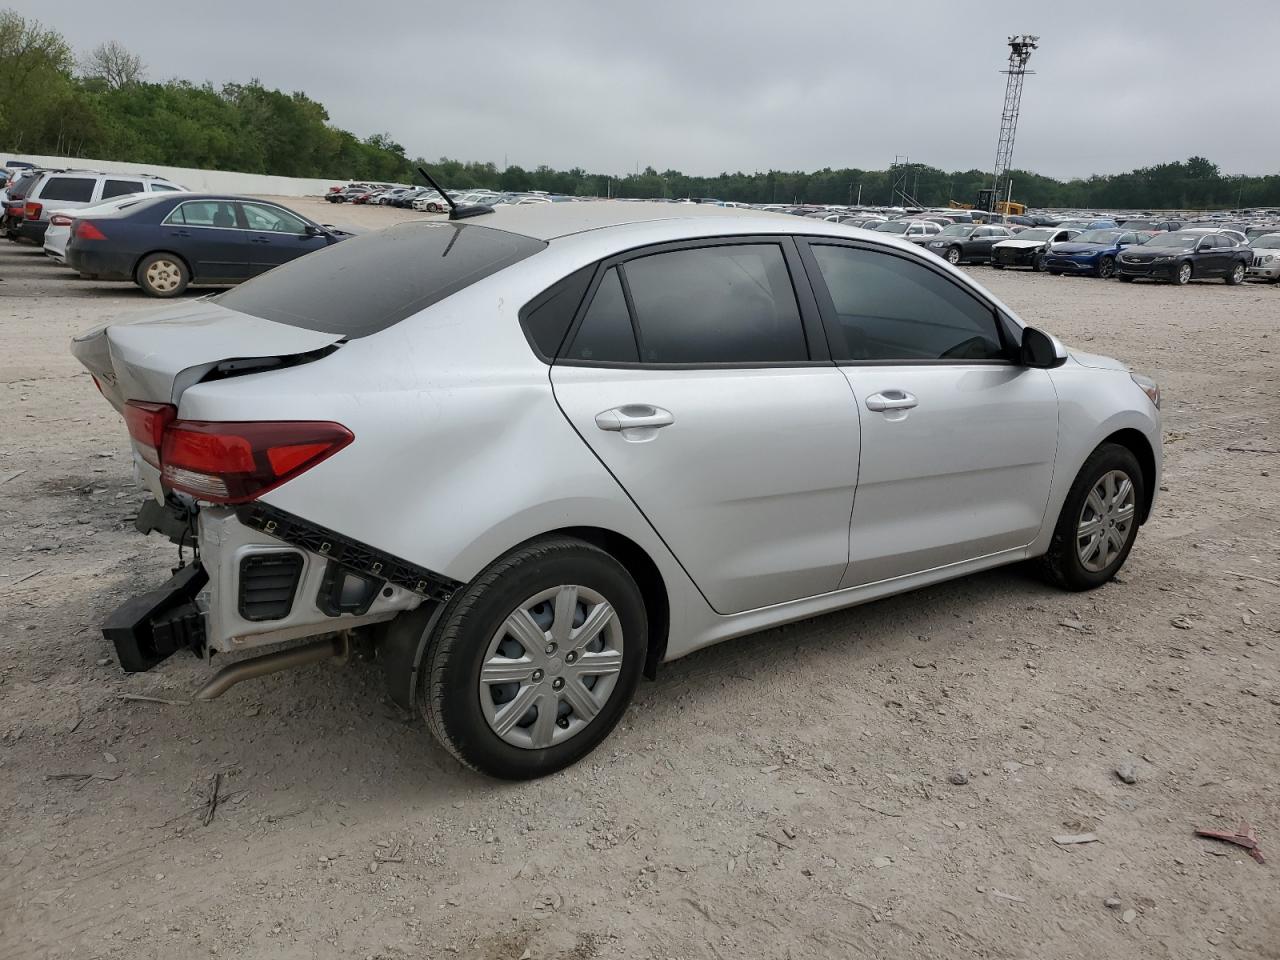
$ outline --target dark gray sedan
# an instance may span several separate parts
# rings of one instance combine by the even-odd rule
[[[926,248],[954,265],[969,262],[989,262],[992,256],[991,249],[994,243],[1012,238],[1014,234],[1006,227],[968,224],[954,224],[944,228],[939,235],[925,244]]]

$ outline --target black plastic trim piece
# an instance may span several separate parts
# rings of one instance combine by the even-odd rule
[[[382,588],[384,581],[352,569],[331,559],[327,564],[316,598],[316,607],[327,616],[336,617],[345,614],[359,616],[366,613]],[[366,587],[365,595],[359,603],[343,605],[341,597],[344,581],[348,573],[357,577]]]
[[[161,587],[128,600],[109,615],[103,626],[103,636],[114,645],[121,667],[128,673],[148,671],[178,650],[188,646],[196,650],[203,645],[205,638],[204,616],[194,604],[195,597],[208,581],[207,573],[198,562],[180,569]]]
[[[291,545],[329,558],[355,571],[384,580],[430,599],[443,602],[463,585],[459,582],[269,505],[258,502],[237,506],[236,514],[241,523]]]

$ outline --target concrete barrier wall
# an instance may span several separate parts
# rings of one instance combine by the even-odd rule
[[[196,169],[82,158],[40,156],[0,151],[0,163],[15,159],[44,167],[86,169],[109,173],[151,173],[198,192],[288,196],[315,196],[324,194],[332,186],[348,182],[340,178],[329,180],[270,176],[237,172]]]

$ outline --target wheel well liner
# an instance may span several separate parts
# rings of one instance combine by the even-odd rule
[[[1103,443],[1114,443],[1124,447],[1131,451],[1137,459],[1142,470],[1144,482],[1144,501],[1141,505],[1140,524],[1145,523],[1149,516],[1155,493],[1156,469],[1154,452],[1146,436],[1136,429],[1127,428],[1118,431],[1105,438]]]

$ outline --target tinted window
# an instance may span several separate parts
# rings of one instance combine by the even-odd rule
[[[143,184],[138,181],[132,181],[108,179],[104,183],[101,198],[106,199],[143,191]]]
[[[150,185],[151,192],[177,192],[179,188],[171,185],[155,182]]]
[[[566,357],[575,360],[623,362],[637,362],[638,354],[633,329],[616,266],[608,271],[599,285]]]
[[[44,184],[40,190],[40,200],[57,200],[75,202],[88,202],[92,197],[95,181],[94,179],[78,177],[50,177]]]
[[[893,360],[908,361],[943,359],[982,360],[1004,357],[993,311],[951,281],[918,264],[899,256],[845,247],[815,245],[811,247],[832,300],[837,323],[831,346],[836,360]]]
[[[547,247],[545,242],[490,227],[467,223],[411,221],[328,246],[276,268],[213,299],[226,307],[276,322],[356,338],[376,333]]]
[[[39,174],[24,174],[14,181],[10,189],[10,199],[18,199],[25,196],[27,191],[31,189],[39,177]]]
[[[227,201],[210,200],[184,202],[178,205],[163,222],[170,224],[226,228],[238,228],[238,223],[233,202]]]
[[[594,266],[582,269],[564,279],[534,300],[521,311],[521,319],[527,334],[542,358],[550,359],[556,356],[589,284],[594,271]]]
[[[307,224],[303,219],[281,208],[267,205],[243,202],[241,206],[248,228],[257,231],[286,233],[299,235],[305,233]]]
[[[794,291],[781,247],[772,243],[706,247],[653,255],[626,262],[624,268],[634,308],[643,362],[652,363],[790,362],[809,359]]]

